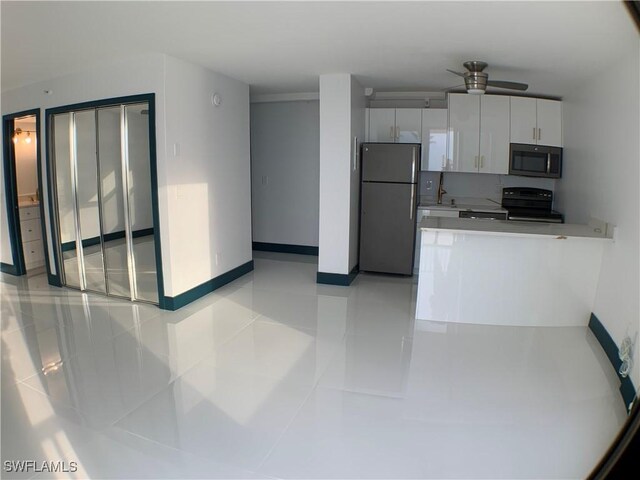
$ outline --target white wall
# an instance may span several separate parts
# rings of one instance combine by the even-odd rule
[[[165,280],[165,295],[175,296],[251,259],[249,145],[249,94],[248,85],[160,53],[127,58],[93,67],[62,77],[2,92],[2,113],[7,114],[34,108],[41,108],[42,116],[40,138],[44,138],[44,108],[102,99],[145,93],[156,93],[156,134],[162,262]],[[215,111],[210,101],[213,90],[220,92],[223,102]],[[12,263],[6,244],[3,231],[2,262]],[[45,207],[47,229],[50,230],[49,212]],[[6,209],[4,193],[0,198],[2,211]],[[45,159],[45,142],[40,142],[41,154]],[[179,144],[178,156],[174,156],[173,146]],[[216,266],[215,253],[220,253],[219,260]],[[52,251],[49,237],[50,259]],[[44,90],[53,91],[48,96]],[[43,198],[47,195],[45,184]]]
[[[31,142],[27,144],[24,140],[28,137],[26,133],[22,133],[19,137],[19,141],[15,144],[16,174],[17,189],[18,196],[35,194],[38,187],[37,179],[36,158],[37,135],[33,133],[30,134]],[[35,131],[36,127],[34,117],[29,117],[28,121],[26,120],[15,120],[15,128],[21,128],[24,132],[29,131]]]
[[[156,114],[158,145],[164,145],[164,82],[165,56],[160,54],[152,54],[127,58],[89,68],[81,72],[76,72],[66,76],[35,83],[19,88],[2,92],[2,115],[37,108],[41,108],[41,129],[39,139],[45,139],[45,127],[44,109],[53,107],[107,98],[145,93],[156,93]],[[160,191],[166,182],[164,169],[165,153],[163,148],[158,148],[157,152],[159,183]],[[51,239],[48,234],[49,257],[53,274],[55,271]],[[48,232],[50,232],[49,206],[45,205],[45,220]],[[44,163],[46,151],[45,141],[40,141],[41,157]],[[3,242],[3,262],[12,264],[11,255],[5,256],[5,242]],[[163,264],[165,276],[170,278],[170,273],[163,254]],[[41,195],[43,199],[47,199],[48,189],[45,181]],[[161,230],[166,221],[161,217],[166,210],[160,203],[161,218]],[[2,209],[6,209],[4,193],[0,198]],[[42,165],[43,180],[47,176],[46,165]],[[165,243],[164,234],[161,242]]]
[[[253,242],[261,242],[313,246],[318,246],[319,202],[319,137],[320,136],[319,101],[285,101],[285,102],[251,103],[251,153]]]
[[[318,271],[326,273],[348,274],[350,270],[351,239],[351,199],[352,139],[351,100],[352,80],[350,74],[326,74],[320,76],[320,166],[319,223],[319,248]]]
[[[251,260],[251,199],[249,110],[249,86],[241,82],[178,59],[167,57],[166,72],[166,182],[163,192],[167,207],[165,233],[170,254],[167,259],[172,274],[168,294],[175,295],[215,277]],[[211,97],[214,92],[219,94],[222,103],[217,107],[212,104]]]
[[[563,177],[557,184],[557,202],[569,222],[585,223],[592,216],[617,225],[616,241],[605,249],[595,302],[594,312],[618,345],[626,334],[636,339],[635,360],[632,376],[635,385],[640,386],[638,325],[640,316],[639,299],[640,196],[638,192],[640,173],[640,150],[639,143],[640,121],[640,98],[638,86],[640,82],[639,42],[632,30],[631,49],[618,61],[578,86],[564,98],[563,109],[564,158]],[[629,22],[631,31],[634,26]]]

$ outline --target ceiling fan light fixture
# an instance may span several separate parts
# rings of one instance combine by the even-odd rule
[[[489,75],[483,71],[488,66],[486,62],[476,61],[468,61],[463,64],[467,71],[463,73],[448,69],[449,72],[464,78],[465,86],[468,94],[484,94],[488,86],[500,88],[524,91],[528,90],[528,85],[523,83],[497,80],[489,81]]]

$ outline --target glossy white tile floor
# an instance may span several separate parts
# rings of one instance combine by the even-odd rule
[[[415,279],[360,274],[351,288],[316,285],[316,257],[255,252],[255,271],[178,312],[50,287],[43,275],[27,278],[2,277],[2,460],[77,461],[79,478],[584,478],[607,447],[626,418],[615,375],[596,341],[586,328],[535,328],[452,325],[414,321]],[[49,478],[57,475],[41,473],[34,478]]]

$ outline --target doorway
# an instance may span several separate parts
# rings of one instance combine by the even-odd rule
[[[34,274],[43,273],[48,260],[43,206],[41,200],[41,169],[39,139],[40,125],[40,110],[36,109],[3,116],[4,156],[4,174],[9,240],[13,265],[2,264],[2,271],[15,275]]]
[[[62,284],[67,287],[105,295],[156,304],[162,304],[163,292],[157,210],[157,181],[155,175],[155,122],[153,118],[153,96],[146,95],[47,110],[47,117],[50,160],[51,203],[56,234],[56,252]]]

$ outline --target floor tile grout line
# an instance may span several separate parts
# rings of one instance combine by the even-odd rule
[[[156,446],[168,449],[174,452],[193,457],[197,459],[205,461],[215,466],[230,467],[241,470],[247,473],[252,473],[258,475],[257,471],[244,467],[235,463],[227,463],[216,460],[212,460],[208,457],[179,448],[174,447],[125,428],[120,426],[113,425],[108,428],[120,431],[123,434],[132,436]],[[113,440],[113,438],[109,436],[107,432],[98,432],[106,437]],[[268,477],[272,479],[276,477]]]
[[[172,379],[153,393],[140,402],[133,408],[129,410],[123,415],[109,425],[110,427],[117,428],[122,428],[120,427],[116,427],[116,424],[151,400],[162,393],[165,389],[169,387],[188,373],[201,365],[217,353],[214,352],[201,359]],[[226,343],[237,335],[253,322],[253,320],[227,340],[219,345],[221,346]],[[169,360],[170,356],[165,358]],[[122,430],[129,431],[124,429]]]
[[[211,358],[217,352],[212,353],[201,359],[172,379],[156,391],[151,394],[133,408],[118,418],[108,426],[114,427],[121,420],[147,402],[151,400],[176,381],[192,370],[199,366],[204,362]],[[51,400],[56,400],[45,392],[43,392],[25,382],[39,375],[36,371],[35,373],[23,379],[16,381],[10,384],[14,386],[21,384]],[[229,338],[216,347],[218,348],[232,340],[262,315],[258,314],[246,325],[240,329]],[[130,331],[135,327],[129,329],[101,342],[105,344]],[[83,354],[79,352],[77,352],[63,360],[68,361]],[[64,405],[80,413],[84,415],[83,411],[71,405]],[[140,323],[145,323],[148,319]],[[166,357],[167,361],[170,358]]]
[[[264,457],[260,462],[256,468],[256,474],[259,471],[280,443],[293,423],[298,417],[303,408],[307,403],[312,394],[317,391],[318,384],[328,369],[339,347],[337,344],[332,352],[329,360],[325,366],[322,372],[318,375],[309,392],[301,403],[301,404],[276,440]],[[346,332],[341,339],[343,342],[346,334]]]
[[[309,399],[317,387],[317,381],[312,387],[299,406],[290,420],[275,441],[269,450],[265,455],[255,469],[257,473],[263,466],[270,456],[280,443],[283,438],[288,431],[290,427],[293,423],[298,417],[301,411],[306,404]]]

